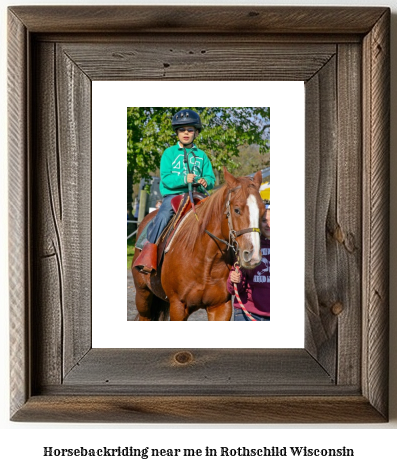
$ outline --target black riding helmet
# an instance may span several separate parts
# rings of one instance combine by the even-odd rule
[[[185,126],[192,126],[196,128],[200,133],[202,126],[201,120],[198,113],[192,110],[188,109],[183,109],[175,114],[172,119],[172,126],[174,131],[176,132],[178,128]]]

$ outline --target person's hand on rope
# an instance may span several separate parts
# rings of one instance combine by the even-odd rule
[[[241,272],[236,269],[236,271],[232,271],[230,274],[230,281],[237,284],[241,282]]]

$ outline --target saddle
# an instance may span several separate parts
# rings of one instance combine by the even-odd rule
[[[171,202],[175,214],[157,241],[158,247],[157,255],[158,267],[162,264],[164,253],[166,248],[171,241],[177,229],[188,212],[193,208],[188,193],[185,193],[174,197]],[[204,201],[207,197],[201,193],[197,192],[193,192],[193,200],[196,207]]]
[[[171,201],[171,204],[175,213],[175,219],[173,225],[175,229],[179,224],[182,218],[192,209],[192,205],[189,196],[190,195],[187,193],[175,196]],[[202,193],[196,192],[192,192],[193,200],[196,207],[206,198]]]
[[[156,242],[157,248],[157,273],[159,273],[167,245],[168,246],[182,221],[192,207],[189,197],[189,194],[182,194],[176,196],[171,200],[171,204],[175,213],[166,227]],[[136,243],[136,248],[142,250],[147,240],[147,230],[148,226],[146,224]],[[196,207],[206,198],[203,194],[197,192],[193,192],[193,200]]]

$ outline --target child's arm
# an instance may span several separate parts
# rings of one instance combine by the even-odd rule
[[[206,181],[207,185],[206,189],[209,190],[213,188],[215,184],[216,179],[213,170],[212,165],[207,155],[205,154],[204,153],[205,156],[203,160],[203,168],[201,178],[202,178]]]

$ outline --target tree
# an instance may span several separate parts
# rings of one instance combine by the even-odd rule
[[[238,161],[240,165],[239,171],[239,175],[247,175],[251,174],[255,172],[259,169],[263,169],[270,166],[270,153],[263,153],[265,154],[259,152],[259,146],[255,145],[251,145],[249,146],[243,146],[240,150]]]
[[[238,107],[234,108],[201,108],[189,107],[199,113],[203,124],[203,129],[196,141],[199,147],[207,154],[211,161],[216,174],[220,174],[224,165],[231,171],[239,166],[238,157],[240,148],[254,144],[258,145],[260,153],[270,152],[270,107],[261,108],[257,107],[249,108]],[[182,108],[156,108],[128,107],[127,112],[127,170],[134,184],[142,178],[149,180],[160,164],[161,156],[165,148],[175,144],[176,138],[171,126],[171,117]]]

